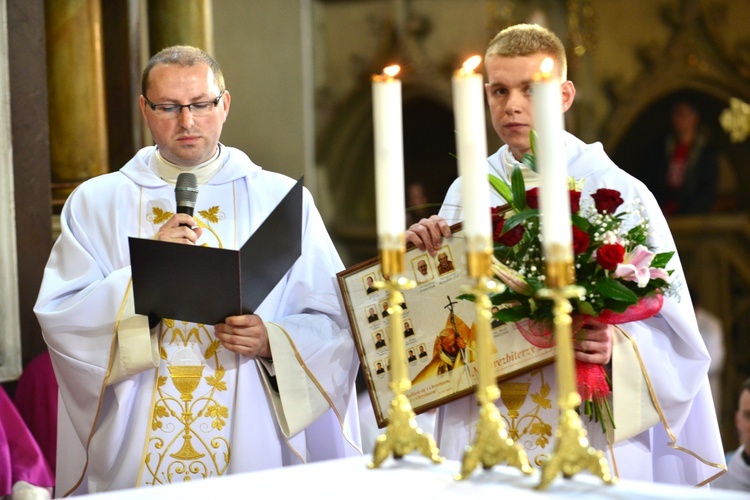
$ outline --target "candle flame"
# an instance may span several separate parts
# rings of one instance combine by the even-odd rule
[[[540,70],[542,78],[547,79],[551,77],[554,67],[554,60],[550,57],[546,57],[542,62],[540,66]]]
[[[390,65],[383,69],[382,73],[378,74],[372,76],[372,81],[382,83],[393,81],[400,71],[400,65]]]
[[[468,75],[473,73],[476,68],[478,67],[481,62],[482,58],[478,55],[474,55],[468,59],[464,62],[460,71],[460,74],[464,75]]]
[[[383,73],[389,77],[393,78],[394,77],[400,72],[400,66],[398,65],[393,65],[386,67],[383,69]]]

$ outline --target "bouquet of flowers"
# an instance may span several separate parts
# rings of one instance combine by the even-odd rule
[[[574,336],[592,318],[607,324],[616,324],[649,318],[660,310],[664,293],[668,290],[670,272],[665,269],[674,252],[654,253],[647,244],[649,221],[643,216],[641,202],[632,202],[620,210],[624,203],[619,191],[602,188],[582,200],[582,184],[569,179],[575,275],[576,283],[584,293],[571,299]],[[537,298],[537,291],[546,287],[543,253],[540,237],[540,223],[537,188],[526,191],[521,169],[517,165],[512,173],[510,185],[490,174],[490,183],[507,202],[506,206],[492,208],[494,249],[493,272],[506,286],[504,290],[491,295],[491,302],[501,307],[494,317],[503,321],[516,323],[525,338],[538,347],[549,347],[554,344],[552,337],[553,301]],[[602,429],[606,431],[603,415],[605,410],[614,429],[614,422],[607,398],[611,391],[611,383],[602,365],[576,361],[579,392],[584,403],[584,411],[592,420],[601,421]],[[533,155],[525,155],[524,163],[533,167]]]

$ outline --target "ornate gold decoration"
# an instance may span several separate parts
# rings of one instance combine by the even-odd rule
[[[517,443],[528,434],[536,437],[534,444],[536,448],[545,449],[552,435],[552,425],[547,422],[539,414],[542,409],[548,409],[552,407],[549,396],[551,389],[544,379],[543,370],[536,371],[541,381],[539,391],[531,394],[531,399],[535,405],[532,411],[528,411],[522,414],[521,409],[525,403],[531,386],[531,382],[505,382],[498,385],[501,392],[501,399],[507,410],[506,422],[509,437]],[[548,458],[547,454],[538,453],[534,461],[535,465],[540,465],[540,457]],[[533,450],[527,444],[525,448],[528,452]],[[522,428],[521,422],[528,422]]]
[[[571,335],[572,309],[569,298],[582,294],[581,287],[570,285],[543,289],[539,297],[554,301],[554,329],[556,344],[556,366],[558,382],[559,402],[561,413],[558,427],[554,433],[557,439],[555,448],[549,460],[542,464],[541,481],[536,489],[546,489],[560,472],[566,477],[570,477],[585,469],[600,477],[607,484],[613,484],[616,480],[611,474],[608,464],[601,451],[591,448],[579,416],[575,410],[582,402],[577,391]]]
[[[390,387],[394,394],[388,413],[388,425],[385,432],[378,437],[374,448],[372,462],[368,464],[368,468],[376,468],[392,453],[395,459],[399,459],[416,450],[437,464],[445,460],[439,454],[439,450],[433,438],[417,426],[415,413],[408,398],[404,393],[411,388],[411,383],[407,375],[407,370],[401,305],[404,301],[402,290],[414,288],[414,282],[398,275],[404,271],[404,253],[393,250],[385,250],[380,252],[382,273],[390,278],[374,284],[377,288],[386,289],[390,292],[390,304],[396,304],[388,309],[390,318],[390,352],[391,378]]]
[[[509,382],[500,385],[499,388],[501,391],[501,400],[508,410],[508,419],[515,419],[519,417],[519,411],[525,401],[529,391],[530,383]]]
[[[148,450],[145,457],[147,476],[144,484],[162,484],[180,480],[186,481],[196,477],[221,476],[226,472],[231,454],[229,444],[225,436],[229,410],[223,395],[228,393],[226,371],[220,359],[222,348],[216,339],[212,339],[205,326],[166,319],[160,345],[160,351],[165,375],[157,377],[157,393],[154,404]],[[171,389],[172,384],[179,396]]]
[[[190,404],[193,398],[192,392],[196,390],[200,383],[204,367],[203,365],[168,365],[170,376],[175,386],[180,393],[184,406],[181,419],[184,426],[183,446],[179,451],[169,455],[175,458],[186,460],[192,460],[203,457],[205,455],[196,451],[191,443],[191,432],[190,427],[194,419]]]
[[[388,244],[394,244],[398,245],[394,248],[383,249],[380,251],[381,267],[383,274],[387,278],[399,276],[404,273],[405,265],[404,259],[405,247],[403,236],[397,240],[393,240]],[[387,244],[382,240],[386,237],[381,237],[380,244]]]
[[[575,271],[572,250],[565,250],[562,245],[554,244],[549,252],[545,262],[545,268],[546,284],[548,288],[555,289],[562,288],[575,282]]]
[[[469,273],[476,281],[469,291],[474,295],[476,308],[475,328],[477,339],[477,358],[479,377],[476,393],[480,406],[480,410],[474,443],[467,448],[463,457],[461,471],[455,477],[459,480],[468,478],[481,461],[484,468],[488,469],[495,465],[506,462],[527,474],[532,474],[532,469],[525,451],[508,436],[507,429],[498,409],[494,402],[500,397],[500,391],[495,381],[492,358],[491,313],[491,302],[487,294],[499,286],[487,277],[490,275],[492,250],[488,252],[467,252],[467,260],[470,264]]]
[[[722,127],[730,136],[731,141],[736,143],[743,142],[750,134],[750,105],[747,103],[737,98],[729,98],[730,107],[724,110],[720,115],[719,120]]]

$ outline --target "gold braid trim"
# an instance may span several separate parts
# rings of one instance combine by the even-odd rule
[[[312,372],[305,363],[302,357],[298,351],[286,329],[277,323],[271,322],[282,331],[294,352],[296,358],[302,368],[318,389],[336,416],[340,424],[342,433],[346,441],[353,447],[362,453],[361,446],[357,445],[350,440],[348,434],[344,430],[344,424],[342,416],[340,414],[320,382],[315,378]],[[293,452],[299,456],[296,450],[289,444],[288,439],[284,437],[287,444]],[[300,457],[301,461],[304,463],[307,461]]]
[[[97,406],[97,411],[93,421],[92,425],[85,447],[86,458],[84,467],[79,478],[70,490],[69,489],[62,497],[69,497],[81,484],[88,468],[89,458],[89,447],[98,423],[105,391],[107,386],[107,382],[111,372],[115,358],[114,354],[116,346],[118,327],[125,308],[126,300],[132,284],[132,277],[131,277],[122,299],[117,318],[115,322],[112,334],[112,340],[110,349],[108,366],[102,383]]]
[[[719,469],[719,472],[713,476],[695,485],[697,487],[704,486],[718,477],[726,473],[726,466],[716,463],[711,462],[701,457],[696,453],[677,444],[677,439],[670,428],[663,411],[659,403],[647,371],[636,342],[620,326],[615,326],[632,345],[648,388],[649,394],[652,401],[662,423],[671,441],[668,446],[674,449],[688,454],[706,465]]]
[[[618,478],[620,478],[615,455],[613,444],[607,440],[607,443],[609,451],[610,459],[613,475]]]

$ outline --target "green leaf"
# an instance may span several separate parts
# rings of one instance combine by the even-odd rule
[[[533,171],[537,171],[536,165],[535,158],[532,154],[528,153],[525,153],[522,157],[522,164],[529,168]]]
[[[495,176],[491,174],[488,175],[490,184],[502,198],[506,200],[509,204],[513,204],[513,196],[510,188],[507,183]]]
[[[664,268],[669,261],[672,257],[675,251],[671,251],[657,254],[652,260],[651,267],[658,268]]]
[[[507,323],[510,322],[517,322],[521,320],[529,317],[529,312],[528,308],[521,306],[516,307],[500,309],[498,313],[495,313],[495,317]]]
[[[536,209],[527,209],[515,214],[507,218],[503,227],[503,233],[504,233],[513,228],[519,224],[532,217],[536,217],[539,215],[539,211]]]
[[[532,155],[536,156],[536,154],[537,148],[536,148],[538,141],[538,136],[536,131],[532,129],[531,131],[530,129],[530,143],[531,151]]]
[[[636,304],[638,301],[638,297],[634,292],[618,281],[608,278],[598,282],[595,287],[604,297],[629,304]]]
[[[516,210],[520,211],[526,208],[526,197],[525,184],[520,167],[516,164],[512,170],[511,179],[511,186],[513,194],[513,205]]]
[[[590,316],[595,316],[597,315],[593,307],[590,302],[586,301],[579,301],[577,305],[577,309],[579,313]]]
[[[571,219],[573,224],[583,231],[587,231],[591,225],[589,221],[584,217],[577,214],[571,214]]]

